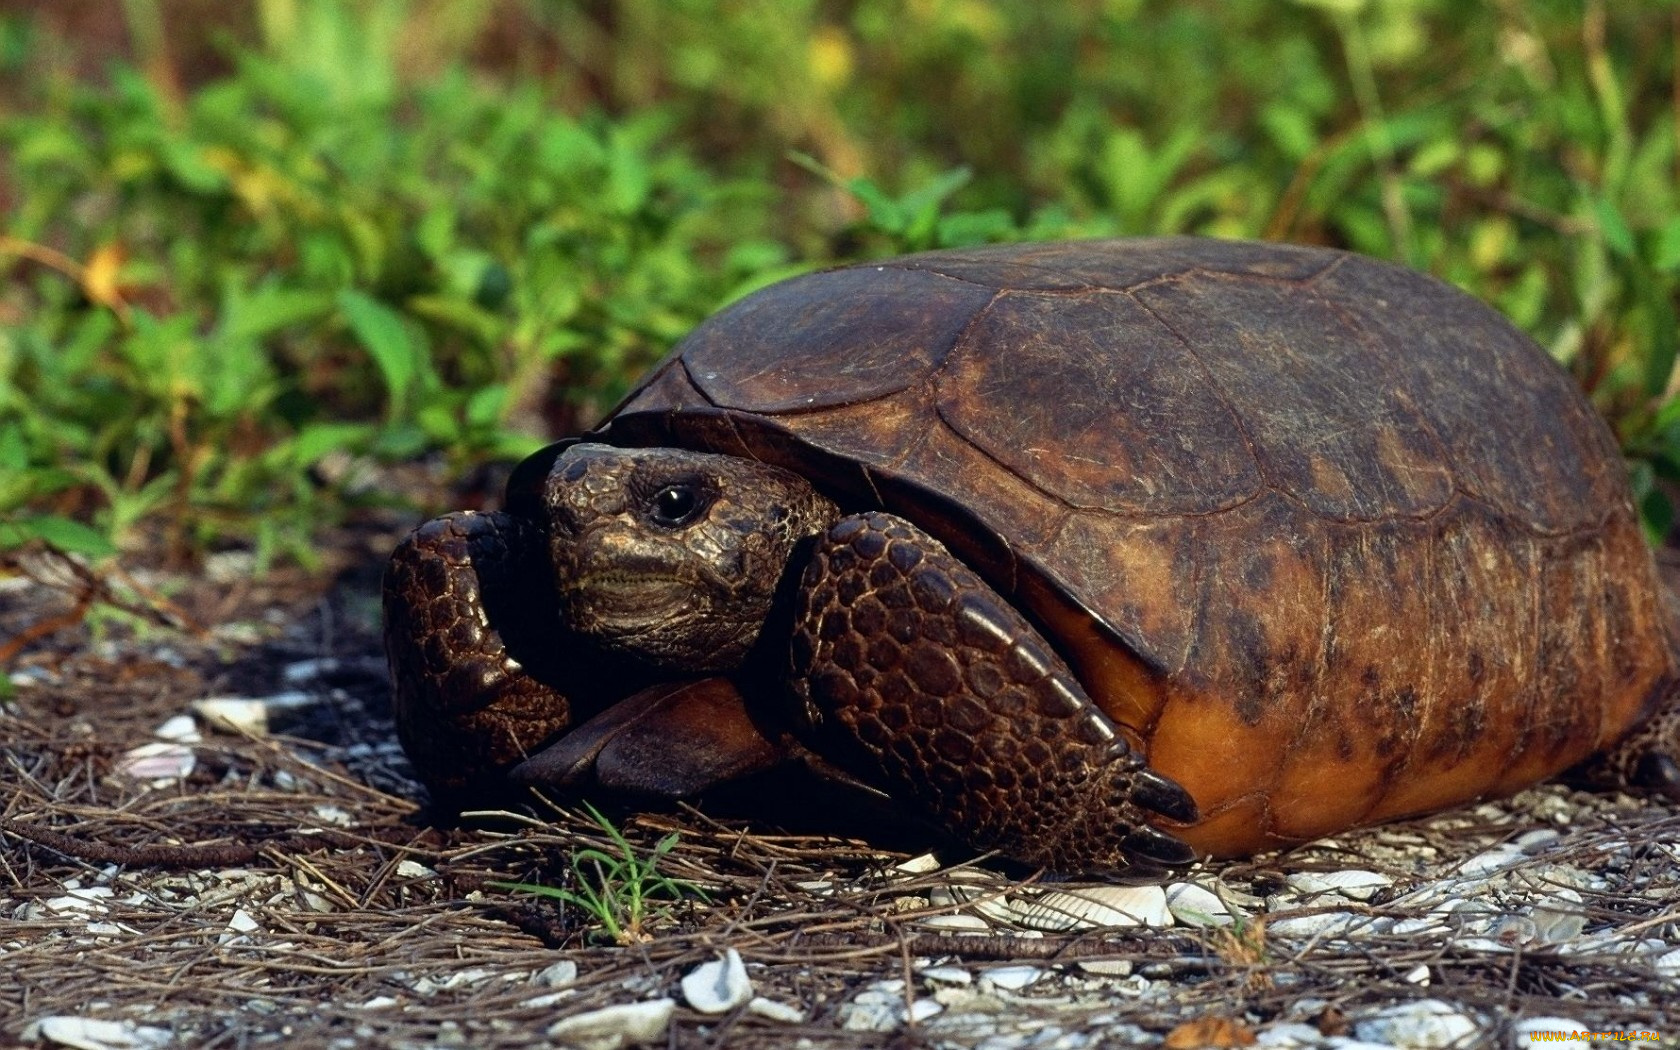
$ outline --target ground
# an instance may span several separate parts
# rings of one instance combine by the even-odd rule
[[[616,944],[581,907],[504,889],[510,880],[581,890],[572,857],[585,845],[619,855],[607,831],[574,805],[542,802],[451,822],[431,814],[394,741],[377,632],[377,573],[392,530],[341,531],[315,573],[284,572],[253,583],[244,557],[222,554],[188,572],[100,576],[36,551],[0,580],[0,641],[28,640],[9,667],[14,689],[0,717],[0,1043],[54,1039],[66,1045],[612,1046],[634,1037],[619,1014],[585,1015],[630,1003],[653,1044],[686,1047],[1080,1047],[1132,1042],[1161,1045],[1513,1045],[1525,1030],[1651,1033],[1670,1046],[1680,1033],[1680,809],[1653,801],[1547,785],[1504,800],[1245,861],[1203,865],[1166,891],[1013,881],[963,856],[890,853],[857,841],[720,819],[701,810],[609,814],[639,860],[676,834],[657,871],[685,884],[680,902],[658,902]],[[258,700],[267,725],[220,729],[194,702],[227,697]],[[746,964],[716,1004],[699,990],[732,948]],[[91,586],[129,607],[78,622],[70,615]]]

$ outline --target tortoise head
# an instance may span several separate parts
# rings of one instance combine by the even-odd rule
[[[755,644],[783,589],[783,581],[798,545],[833,522],[837,509],[799,476],[780,468],[736,457],[665,448],[628,449],[587,443],[570,446],[555,462],[544,484],[543,501],[551,525],[551,552],[566,625],[608,651],[660,666],[690,672],[726,671],[739,666]]]

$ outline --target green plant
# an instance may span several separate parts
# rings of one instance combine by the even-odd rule
[[[490,884],[500,888],[555,899],[581,910],[599,924],[603,938],[620,946],[649,940],[648,926],[667,912],[671,904],[687,896],[708,900],[703,891],[689,883],[660,873],[657,869],[660,862],[679,842],[676,832],[662,837],[646,855],[640,854],[619,829],[590,804],[583,803],[593,822],[600,827],[612,844],[612,852],[590,847],[574,851],[569,858],[572,887],[554,887],[530,883],[494,882]]]

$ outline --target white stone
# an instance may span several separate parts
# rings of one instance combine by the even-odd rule
[[[1452,1005],[1438,999],[1425,999],[1384,1008],[1371,1016],[1356,1022],[1354,1028],[1355,1035],[1362,1040],[1418,1050],[1442,1050],[1452,1047],[1469,1045],[1479,1030],[1476,1021]]]
[[[952,965],[925,966],[917,972],[924,979],[931,983],[951,985],[970,985],[974,979],[973,974],[964,967]]]
[[[1408,983],[1422,987],[1426,987],[1430,984],[1431,978],[1429,967],[1425,964],[1419,964],[1404,975],[1402,979]]]
[[[267,707],[260,699],[237,697],[213,697],[197,700],[192,705],[193,709],[213,727],[243,735],[256,737],[265,736],[268,730]]]
[[[1662,954],[1654,960],[1653,966],[1657,973],[1665,977],[1680,977],[1680,948]]]
[[[1558,830],[1550,828],[1539,828],[1520,835],[1512,844],[1524,853],[1532,855],[1543,851],[1545,847],[1561,838],[1561,834]]]
[[[563,1019],[550,1026],[545,1034],[550,1038],[582,1050],[617,1050],[626,1046],[657,1041],[664,1036],[675,1009],[675,1001],[669,997],[641,1002],[610,1006]]]
[[[154,730],[154,735],[163,740],[184,744],[199,743],[202,739],[192,715],[180,714],[168,719]]]
[[[681,984],[683,994],[690,1007],[702,1013],[712,1014],[723,1013],[743,1004],[752,998],[753,988],[737,949],[729,948],[722,959],[702,964],[683,977]]]
[[[790,1024],[800,1024],[806,1020],[806,1013],[797,1007],[764,997],[756,997],[748,1001],[746,1008],[748,1012],[772,1021]]]
[[[395,873],[402,878],[411,878],[426,879],[436,877],[436,872],[425,865],[410,859],[406,859],[399,862]]]
[[[1553,944],[1558,944],[1577,939],[1584,930],[1586,920],[1585,907],[1581,893],[1571,889],[1561,889],[1549,898],[1536,905],[1529,914],[1538,940]]]
[[[989,968],[980,971],[980,978],[983,983],[989,983],[995,987],[1011,991],[1021,990],[1043,978],[1048,971],[1040,967],[1023,965]]]
[[[1079,969],[1094,976],[1109,977],[1128,977],[1132,972],[1134,964],[1129,960],[1085,960],[1078,963]]]
[[[1185,925],[1201,927],[1232,925],[1235,920],[1225,902],[1217,894],[1202,886],[1188,882],[1171,884],[1165,892],[1167,906],[1174,918]]]
[[[84,1050],[149,1050],[166,1046],[173,1041],[173,1033],[166,1029],[137,1025],[131,1021],[114,1021],[63,1015],[43,1017],[27,1027],[23,1035],[24,1042],[44,1040],[55,1045]]]
[[[562,988],[572,985],[576,980],[579,972],[577,963],[571,959],[558,961],[535,973],[531,982],[541,987]]]

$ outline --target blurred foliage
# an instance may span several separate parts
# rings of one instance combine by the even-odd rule
[[[38,537],[91,554],[108,554],[162,524],[177,555],[252,542],[263,556],[306,557],[313,531],[372,500],[366,464],[435,453],[457,465],[520,454],[551,431],[590,422],[696,320],[754,286],[834,260],[996,240],[1169,232],[1283,239],[1347,247],[1433,271],[1500,307],[1574,371],[1623,440],[1654,536],[1673,520],[1657,479],[1680,479],[1680,402],[1672,397],[1680,255],[1675,48],[1680,9],[1672,0],[1092,0],[1050,5],[981,0],[260,0],[221,23],[189,0],[108,3],[127,55],[93,62],[61,19],[0,11],[0,201],[0,549]]]

